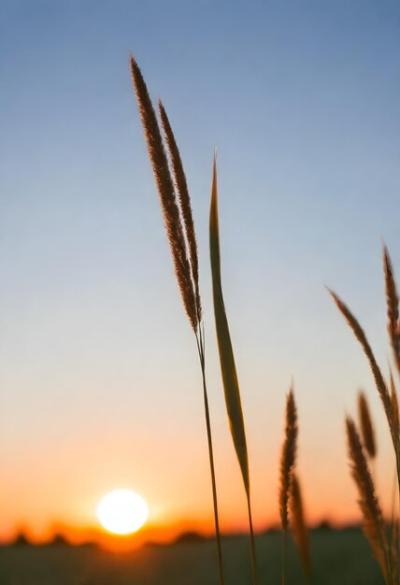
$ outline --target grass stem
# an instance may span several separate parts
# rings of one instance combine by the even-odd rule
[[[286,585],[287,562],[287,531],[285,528],[282,533],[282,556],[281,577],[281,585]]]
[[[210,468],[212,488],[214,519],[218,560],[220,585],[225,585],[224,575],[221,537],[218,508],[218,503],[214,459],[212,438],[210,417],[208,395],[205,370],[205,349],[204,334],[199,326],[199,332],[196,336],[197,346],[201,368],[202,375],[203,391],[204,404],[207,436],[208,449]]]
[[[252,579],[253,585],[258,585],[259,582],[258,577],[256,554],[255,538],[254,534],[252,514],[251,505],[250,492],[247,495],[247,504],[249,525],[250,535],[250,541],[251,561]]]

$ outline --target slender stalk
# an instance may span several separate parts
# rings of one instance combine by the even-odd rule
[[[216,485],[209,410],[205,372],[205,354],[204,331],[201,316],[201,303],[199,289],[199,282],[197,248],[190,198],[184,171],[178,147],[164,107],[160,104],[160,114],[168,150],[167,156],[160,128],[145,81],[136,60],[131,56],[130,61],[132,78],[151,163],[157,187],[178,283],[181,293],[184,307],[195,335],[202,373],[207,436],[212,484],[215,523],[219,565],[220,585],[224,585],[221,544],[218,515]],[[170,162],[172,167],[173,178],[171,174]]]
[[[211,477],[213,502],[214,518],[217,548],[220,584],[225,585],[223,564],[220,525],[219,521],[218,504],[214,459],[212,437],[208,395],[205,370],[205,351],[204,334],[199,326],[199,331],[196,335],[196,339],[202,375],[203,391],[204,405],[206,425],[209,460]]]
[[[396,511],[396,506],[398,486],[397,477],[397,470],[395,470],[393,477],[392,495],[391,508],[391,516],[389,538],[389,553],[392,560],[392,564],[393,578],[395,583],[398,583],[398,565],[399,543],[398,539],[399,533],[399,523]]]
[[[287,560],[287,530],[285,529],[282,534],[282,556],[281,577],[281,585],[285,585],[286,584]]]
[[[255,538],[254,534],[252,514],[250,493],[248,493],[247,502],[248,515],[250,535],[251,564],[252,576],[252,580],[254,585],[258,585],[258,577],[256,555]]]

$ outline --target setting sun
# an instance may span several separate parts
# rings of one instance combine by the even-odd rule
[[[131,490],[125,489],[115,489],[102,497],[97,506],[97,517],[103,528],[112,533],[119,535],[127,535],[135,532],[143,526],[148,517],[148,506],[145,500],[139,495]]]

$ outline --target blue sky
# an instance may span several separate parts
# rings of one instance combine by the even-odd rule
[[[350,510],[355,495],[349,488],[342,428],[344,411],[352,411],[357,387],[364,384],[375,408],[380,434],[387,432],[364,359],[326,294],[325,283],[342,294],[362,320],[385,367],[387,355],[380,254],[382,239],[388,242],[396,268],[399,263],[398,201],[400,189],[400,8],[396,2],[340,1],[229,2],[215,1],[83,2],[1,1],[0,8],[1,139],[0,144],[0,454],[5,462],[10,495],[39,457],[48,463],[36,491],[53,480],[55,465],[61,478],[67,477],[78,446],[85,454],[79,466],[98,456],[99,442],[106,454],[92,473],[103,480],[76,479],[72,500],[119,483],[131,483],[171,514],[209,513],[207,487],[184,507],[163,463],[168,445],[179,450],[181,462],[194,461],[208,482],[202,407],[195,350],[178,296],[129,75],[128,52],[135,54],[154,98],[162,97],[179,142],[190,185],[199,241],[201,278],[207,328],[210,385],[222,489],[237,472],[226,424],[216,353],[210,291],[207,232],[212,154],[218,149],[223,278],[247,417],[257,504],[269,490],[268,506],[257,513],[260,522],[272,518],[284,396],[293,374],[304,428],[302,464],[308,490],[321,489],[339,474],[337,506]],[[28,502],[31,496],[20,487],[26,515],[40,522],[64,513],[60,502],[48,511]],[[225,501],[227,519],[241,493],[240,484]],[[190,467],[182,464],[175,474],[190,485]],[[153,485],[157,469],[166,487],[163,494]],[[321,503],[314,515],[330,513]],[[332,448],[332,462],[325,459]]]

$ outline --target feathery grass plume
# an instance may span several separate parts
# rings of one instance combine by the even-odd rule
[[[339,310],[343,315],[363,349],[370,365],[378,392],[381,398],[388,423],[399,468],[400,460],[400,455],[398,447],[398,442],[393,425],[392,406],[390,395],[385,381],[376,360],[370,345],[364,332],[358,321],[343,301],[332,291],[328,289]]]
[[[383,258],[385,282],[386,299],[387,309],[387,329],[397,369],[400,374],[400,334],[399,311],[399,299],[391,261],[387,247],[384,245],[383,252]]]
[[[170,173],[169,165],[156,115],[142,74],[134,58],[131,56],[130,62],[133,83],[147,143],[149,156],[155,177],[178,282],[187,315],[194,331],[201,368],[207,439],[212,489],[214,517],[218,559],[220,585],[224,585],[224,576],[215,471],[211,426],[205,368],[205,340],[201,320],[201,307],[199,287],[197,248],[189,194],[179,152],[164,108],[160,105],[161,115],[175,177],[178,196],[176,195],[174,183]]]
[[[304,508],[303,504],[302,493],[299,480],[296,474],[293,471],[290,487],[289,507],[290,509],[290,520],[293,536],[297,546],[302,563],[303,569],[307,579],[310,579],[311,573],[311,559],[310,552],[309,535],[305,520]]]
[[[198,314],[198,320],[201,321],[201,305],[199,289],[199,280],[198,263],[197,246],[189,192],[185,174],[179,150],[166,111],[160,99],[159,101],[159,108],[160,116],[168,148],[173,171],[175,184],[182,213],[187,243],[192,274],[192,279],[194,284],[196,297],[196,307]]]
[[[258,584],[256,553],[252,516],[248,457],[245,430],[238,379],[233,350],[225,308],[222,288],[220,254],[218,208],[217,173],[216,160],[214,156],[213,167],[210,212],[209,234],[210,238],[210,253],[215,321],[226,408],[232,437],[244,484],[246,494],[250,533],[251,558],[253,583]]]
[[[293,389],[291,388],[287,397],[286,406],[286,418],[285,437],[281,453],[280,474],[280,490],[279,495],[280,513],[282,528],[285,532],[288,527],[288,510],[289,492],[296,458],[298,426],[297,425],[297,411],[294,396]]]
[[[170,174],[168,162],[162,140],[161,134],[154,109],[144,79],[135,60],[132,56],[130,62],[133,83],[147,143],[148,151],[160,198],[164,220],[173,258],[178,283],[186,312],[195,332],[199,324],[196,308],[196,298],[191,275],[191,270],[180,213],[172,179]]]
[[[375,459],[377,451],[374,428],[367,399],[363,391],[360,391],[358,395],[358,405],[359,425],[364,446],[368,455],[371,459]]]
[[[288,508],[289,496],[294,467],[296,458],[298,429],[297,424],[297,411],[292,387],[291,386],[286,402],[286,410],[285,419],[286,421],[284,442],[282,448],[280,466],[280,480],[279,503],[281,523],[283,532],[282,547],[282,568],[281,581],[282,585],[286,583],[287,545],[288,517]]]
[[[387,585],[392,583],[391,573],[389,563],[387,538],[385,533],[383,515],[379,504],[371,474],[369,470],[368,465],[356,427],[352,419],[348,416],[346,419],[346,430],[348,446],[348,451],[351,464],[351,469],[352,475],[357,487],[359,498],[359,504],[362,514],[364,532],[370,544],[372,550],[376,558],[379,563]]]

